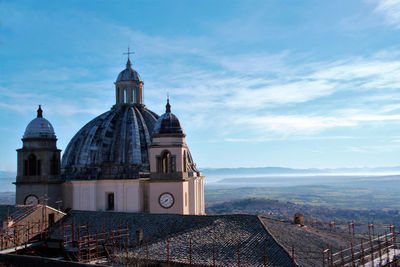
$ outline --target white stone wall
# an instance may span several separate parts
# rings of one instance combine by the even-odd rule
[[[143,195],[140,191],[140,182],[146,182],[141,179],[136,180],[111,180],[79,181],[71,181],[69,186],[65,186],[66,190],[70,190],[70,195],[72,195],[72,209],[77,210],[103,211],[107,211],[107,193],[114,193],[114,211],[129,212],[140,212],[141,202],[140,196]]]
[[[191,179],[189,183],[189,199],[190,205],[189,203],[190,210],[190,214],[197,214],[197,196],[198,198],[197,183],[198,183],[197,179]]]
[[[204,177],[198,177],[190,180],[189,184],[190,202],[190,214],[198,215],[202,215],[205,214],[204,211],[204,184],[203,186]]]

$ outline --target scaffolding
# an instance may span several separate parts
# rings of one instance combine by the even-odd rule
[[[42,240],[47,239],[48,229],[48,223],[46,215],[46,210],[45,205],[38,204],[33,206],[27,206],[26,208],[22,208],[7,216],[6,221],[3,226],[3,228],[0,228],[0,251],[7,250],[13,248],[16,250],[20,248],[27,247],[31,243],[38,242]],[[41,218],[36,221],[28,221],[24,223],[23,219],[30,215],[33,212],[39,209],[43,209],[42,210]]]
[[[109,261],[113,254],[117,252],[129,250],[129,229],[127,225],[125,226],[120,224],[113,229],[107,231],[104,223],[101,231],[91,229],[90,222],[82,225],[76,225],[74,218],[72,224],[65,224],[60,222],[58,226],[59,238],[64,249],[72,253],[73,259],[82,262],[93,262],[101,260]]]

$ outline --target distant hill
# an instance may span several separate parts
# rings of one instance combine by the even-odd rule
[[[5,178],[11,178],[15,179],[16,176],[16,172],[12,172],[4,171],[0,170],[0,179]]]
[[[15,192],[0,192],[0,203],[1,205],[6,204],[14,204],[15,202]]]
[[[250,198],[246,199],[236,200],[206,206],[206,214],[251,214],[264,215],[278,219],[291,220],[293,219],[293,215],[297,212],[303,213],[305,215],[307,220],[318,220],[328,222],[334,220],[338,223],[345,224],[350,221],[361,222],[365,223],[372,222],[376,224],[384,224],[388,225],[400,222],[400,210],[364,210],[344,209],[330,208],[323,206],[314,206],[297,204],[275,200],[259,198]]]
[[[234,174],[238,175],[251,174],[313,174],[330,173],[334,174],[345,173],[385,173],[387,172],[400,173],[400,166],[391,166],[393,167],[359,168],[343,168],[321,169],[316,168],[300,169],[280,167],[270,167],[242,168],[206,168],[202,170],[205,175],[225,175]]]
[[[14,172],[12,172],[0,171],[0,192],[4,192],[15,191],[15,185],[11,183],[15,182],[16,173]]]

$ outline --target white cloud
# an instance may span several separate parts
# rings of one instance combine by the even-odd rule
[[[260,136],[252,140],[266,140],[271,139],[264,134],[277,133],[287,138],[288,136],[292,139],[298,139],[299,137],[304,138],[304,134],[309,135],[317,134],[328,129],[340,127],[355,127],[367,123],[386,123],[391,121],[395,121],[395,123],[400,123],[400,114],[392,115],[360,114],[358,115],[350,112],[347,116],[343,115],[333,116],[292,115],[288,116],[276,115],[259,116],[255,115],[251,116],[243,114],[236,114],[235,118],[229,121],[236,126],[240,126],[246,129],[252,129],[252,132],[259,133]],[[235,140],[246,140],[246,138],[226,138],[230,141]],[[338,111],[337,114],[345,113],[342,111]],[[318,139],[318,137],[313,137],[313,139]]]
[[[278,84],[276,80],[273,85],[257,89],[244,88],[236,93],[232,97],[228,97],[227,102],[229,106],[243,106],[251,108],[259,108],[264,107],[267,105],[278,105],[292,103],[300,103],[309,101],[320,97],[327,96],[333,93],[336,85],[323,80],[315,80],[313,81],[303,80],[301,81]]]
[[[400,1],[398,0],[378,0],[376,4],[376,6],[375,11],[383,14],[383,16],[386,22],[387,23],[394,26],[398,28],[400,28]]]
[[[282,141],[286,141],[287,139],[283,137],[277,138],[259,137],[255,137],[257,138],[225,138],[224,140],[225,142],[244,143],[258,143],[269,142]],[[314,136],[310,137],[302,136],[294,136],[290,139],[296,141],[317,140],[337,140],[350,139],[354,139],[354,137],[348,136]]]
[[[297,115],[288,116],[272,115],[270,116],[260,116],[248,117],[236,118],[236,123],[246,125],[253,128],[257,128],[260,133],[264,134],[272,131],[273,132],[284,134],[313,133],[318,132],[325,129],[335,127],[343,127],[354,126],[358,124],[350,120],[346,120],[342,118],[329,117],[317,116]]]

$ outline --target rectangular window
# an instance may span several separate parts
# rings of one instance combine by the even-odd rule
[[[185,192],[185,207],[187,207],[187,199],[188,201],[187,196],[187,192]]]
[[[107,193],[107,210],[114,210],[114,193]]]
[[[53,226],[55,222],[55,218],[54,213],[50,213],[49,215],[48,213],[48,226],[51,227]]]

